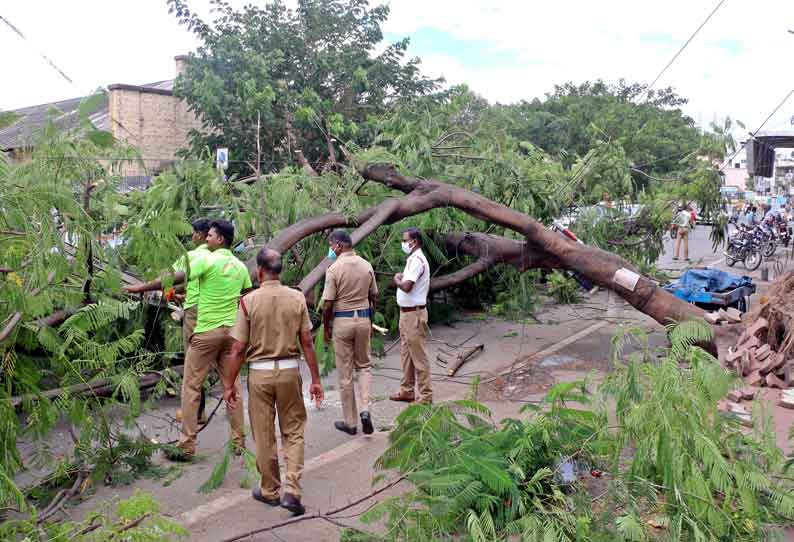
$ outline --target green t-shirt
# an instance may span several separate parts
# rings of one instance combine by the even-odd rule
[[[184,309],[188,309],[197,305],[199,300],[199,281],[190,270],[197,259],[202,256],[211,253],[205,243],[186,253],[187,255],[180,258],[173,266],[173,270],[183,272],[187,274],[186,291],[186,296],[184,304]]]
[[[198,318],[194,333],[201,333],[223,326],[234,326],[236,319],[239,299],[241,290],[252,287],[251,280],[246,266],[227,249],[217,249],[196,259],[191,265],[191,276],[199,280]]]

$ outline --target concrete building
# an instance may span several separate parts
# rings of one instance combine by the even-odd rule
[[[173,95],[174,79],[141,85],[111,84],[106,88],[104,104],[88,118],[96,128],[111,132],[116,140],[137,149],[140,159],[127,161],[121,164],[122,186],[123,191],[147,187],[152,177],[174,162],[177,152],[187,146],[189,134],[192,129],[201,129],[201,122],[189,111],[186,103]],[[34,145],[37,132],[51,119],[58,126],[66,130],[77,126],[78,118],[77,111],[83,97],[23,108],[13,111],[17,118],[13,124],[0,131],[0,148],[13,161],[22,161],[28,158]],[[175,77],[183,71],[186,56],[176,56],[175,61]]]
[[[728,161],[720,165],[720,169],[723,174],[724,181],[723,184],[724,187],[733,187],[740,193],[746,191],[746,183],[748,176],[746,153],[742,150],[728,162]]]

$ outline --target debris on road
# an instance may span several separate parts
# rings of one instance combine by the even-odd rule
[[[484,344],[477,344],[467,347],[459,347],[451,351],[440,349],[436,359],[438,363],[447,367],[447,376],[454,376],[457,371],[462,365],[476,354],[484,350]]]

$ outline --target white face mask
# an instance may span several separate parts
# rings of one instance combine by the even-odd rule
[[[401,241],[401,247],[404,253],[406,254],[410,254],[411,250],[410,243],[405,241]]]

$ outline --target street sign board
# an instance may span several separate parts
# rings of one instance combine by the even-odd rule
[[[217,169],[224,171],[228,169],[229,153],[228,148],[218,148],[216,151],[216,165]]]

